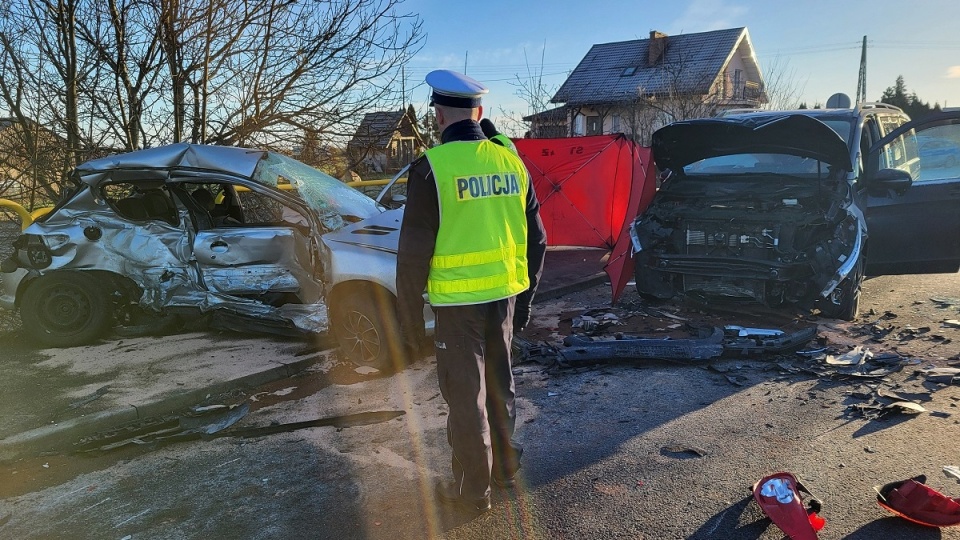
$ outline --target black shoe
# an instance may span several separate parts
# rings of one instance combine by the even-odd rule
[[[508,458],[495,459],[491,479],[492,483],[501,488],[508,489],[515,487],[516,482],[515,477],[521,466],[521,458],[523,453],[523,449],[514,443],[510,443],[513,449],[512,455]]]
[[[475,516],[483,513],[491,509],[490,498],[488,496],[475,500],[468,500],[461,496],[456,486],[452,483],[438,482],[435,487],[435,492],[438,499],[449,506],[462,510],[467,513]]]

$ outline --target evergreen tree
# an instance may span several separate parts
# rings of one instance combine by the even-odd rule
[[[901,75],[897,77],[894,87],[888,87],[883,93],[880,102],[890,104],[896,106],[902,109],[906,109],[910,104],[910,98],[908,97],[905,82],[903,76]]]
[[[908,92],[903,76],[902,75],[897,77],[896,81],[894,86],[888,88],[884,91],[880,101],[889,104],[899,107],[909,116],[913,119],[919,119],[939,109],[939,104],[932,107],[928,103],[920,99],[916,92]]]

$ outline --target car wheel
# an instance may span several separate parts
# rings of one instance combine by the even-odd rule
[[[62,272],[39,277],[27,286],[20,303],[20,314],[25,334],[36,342],[56,347],[67,347],[88,343],[103,334],[112,318],[109,300],[94,277],[84,272]]]
[[[821,314],[827,317],[848,321],[854,321],[858,314],[861,297],[861,293],[863,278],[863,261],[861,257],[851,274],[834,291],[830,298],[821,300]]]
[[[373,367],[385,372],[391,372],[403,366],[397,360],[401,358],[399,324],[396,313],[396,303],[392,295],[384,289],[374,288],[370,290],[355,289],[338,298],[333,307],[332,327],[342,354],[350,361],[359,366]]]

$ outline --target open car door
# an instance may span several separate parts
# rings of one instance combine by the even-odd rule
[[[867,274],[953,273],[960,269],[960,110],[934,114],[919,120],[909,122],[888,134],[870,148],[865,158],[865,195],[867,228],[868,232]]]

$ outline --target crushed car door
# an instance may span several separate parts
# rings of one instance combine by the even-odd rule
[[[222,220],[215,216],[209,220],[210,228],[198,228],[193,244],[194,256],[204,283],[209,290],[238,296],[257,297],[271,293],[294,295],[300,303],[314,303],[320,300],[322,286],[314,276],[315,244],[310,220],[306,216],[305,209],[278,195],[262,192],[260,188],[226,184],[196,187],[215,192],[220,204],[229,199],[230,209]],[[293,299],[281,297],[282,303],[294,303]]]
[[[925,118],[907,123],[887,134],[869,149],[866,162],[867,188],[865,193],[868,240],[867,273],[871,275],[923,273],[952,273],[960,269],[960,155],[960,111],[932,114]],[[874,184],[871,188],[871,177],[880,170],[893,168],[910,172],[913,183],[901,191]],[[937,154],[927,153],[917,140],[922,137],[936,138],[939,142]],[[956,159],[944,159],[943,146],[951,147]]]

